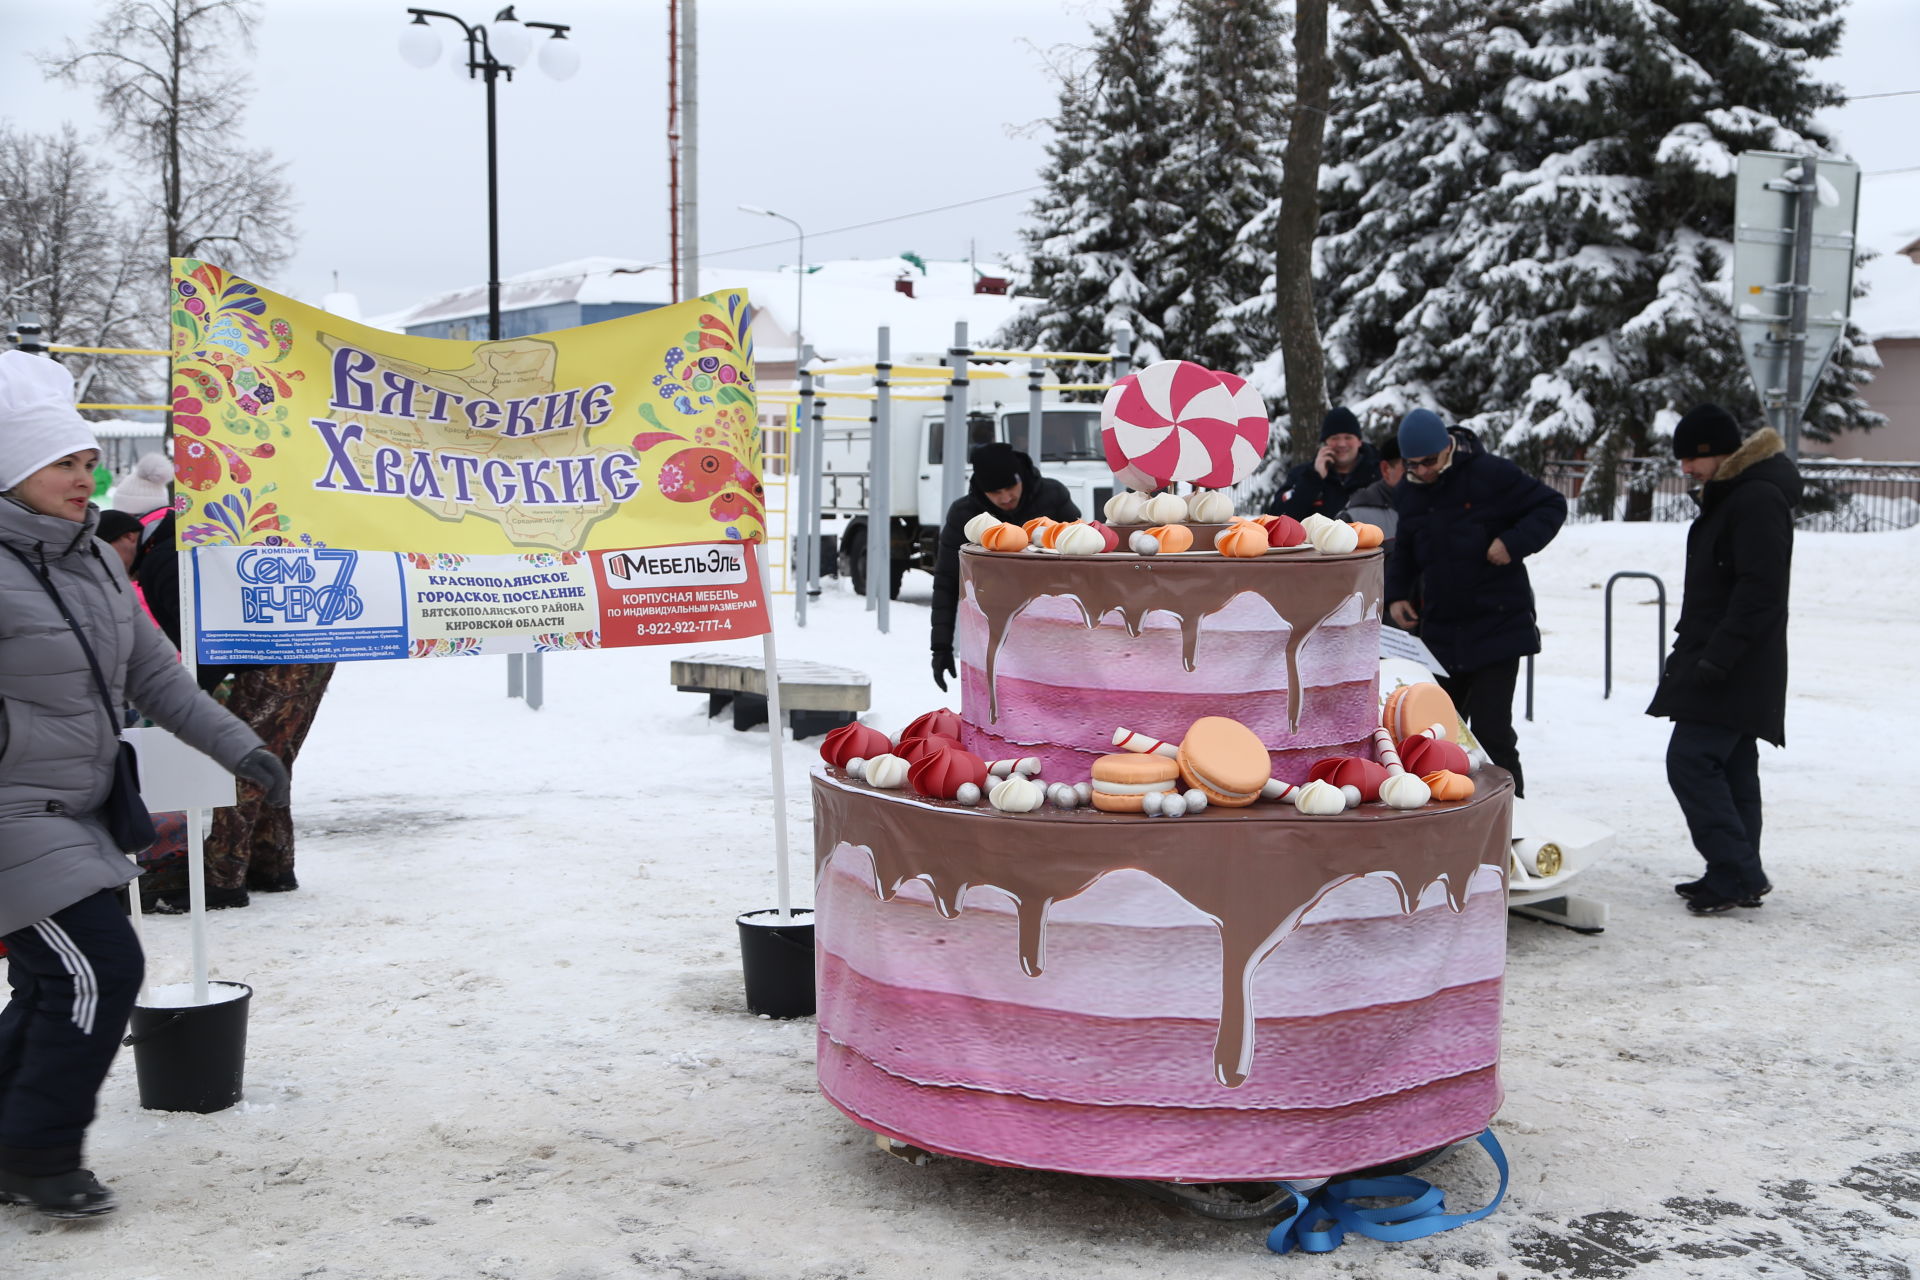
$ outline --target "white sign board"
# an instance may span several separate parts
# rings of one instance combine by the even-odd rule
[[[1784,410],[1790,422],[1799,422],[1819,376],[1846,327],[1852,299],[1859,168],[1852,162],[1757,151],[1741,153],[1738,159],[1731,303],[1745,359],[1764,407],[1774,416]],[[1802,364],[1800,404],[1787,405],[1789,337],[1798,199],[1795,189],[1807,164],[1812,164],[1815,187],[1808,275],[1806,342]]]
[[[1414,662],[1438,676],[1444,676],[1449,674],[1417,636],[1390,626],[1381,625],[1379,655],[1383,659],[1400,659]]]
[[[123,729],[123,736],[134,746],[138,759],[141,795],[150,813],[229,807],[237,802],[233,777],[211,758],[184,743],[165,730],[157,727]]]

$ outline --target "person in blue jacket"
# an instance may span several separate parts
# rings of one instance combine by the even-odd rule
[[[1512,718],[1512,702],[1521,658],[1541,650],[1534,598],[1524,561],[1547,546],[1568,515],[1565,497],[1508,461],[1484,452],[1472,431],[1449,427],[1432,411],[1418,408],[1404,416],[1397,433],[1407,476],[1394,495],[1399,521],[1396,542],[1386,565],[1385,596],[1393,623],[1418,634],[1448,674],[1436,677],[1491,760],[1514,775],[1516,795],[1524,795],[1524,780]]]

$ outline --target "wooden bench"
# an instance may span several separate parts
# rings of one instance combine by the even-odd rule
[[[870,707],[870,681],[864,673],[823,663],[796,660],[780,662],[779,693],[783,712],[796,739],[822,734],[850,722]],[[677,690],[708,694],[710,718],[731,705],[735,730],[746,730],[768,722],[764,659],[754,655],[708,652],[692,654],[671,663],[671,678]]]

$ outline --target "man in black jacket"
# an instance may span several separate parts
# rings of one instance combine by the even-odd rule
[[[1695,482],[1699,513],[1689,529],[1683,599],[1674,645],[1648,714],[1674,720],[1667,756],[1668,779],[1707,869],[1703,878],[1674,886],[1694,914],[1716,914],[1740,907],[1758,907],[1771,888],[1760,859],[1762,805],[1757,766],[1757,738],[1783,747],[1787,665],[1787,623],[1794,506],[1802,492],[1802,481],[1777,432],[1766,428],[1742,442],[1736,420],[1721,406],[1706,404],[1689,411],[1674,431],[1674,447],[1684,472]]]
[[[1323,419],[1320,448],[1312,460],[1295,465],[1267,508],[1267,514],[1290,516],[1298,520],[1315,513],[1339,519],[1355,493],[1381,479],[1377,456],[1372,446],[1363,442],[1357,417],[1348,409],[1337,405]]]
[[[945,693],[947,677],[957,676],[953,643],[956,615],[960,592],[959,555],[967,540],[964,527],[977,515],[990,512],[1004,522],[1023,524],[1041,515],[1066,523],[1082,517],[1063,484],[1041,476],[1028,455],[998,441],[976,447],[970,458],[972,472],[968,494],[955,501],[948,511],[941,534],[935,568],[931,632],[932,668],[936,684]]]
[[[1491,760],[1513,774],[1516,795],[1524,795],[1524,781],[1512,719],[1512,703],[1521,658],[1541,650],[1533,596],[1524,560],[1543,549],[1557,533],[1567,515],[1566,498],[1508,461],[1482,452],[1472,431],[1449,429],[1434,412],[1417,408],[1403,417],[1397,436],[1407,475],[1394,494],[1399,523],[1394,549],[1386,565],[1385,596],[1393,624],[1418,633],[1448,674],[1436,677]]]

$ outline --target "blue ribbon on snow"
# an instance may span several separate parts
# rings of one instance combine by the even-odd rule
[[[1327,1183],[1309,1196],[1293,1191],[1294,1213],[1274,1227],[1267,1239],[1267,1248],[1282,1255],[1297,1247],[1308,1253],[1327,1253],[1340,1246],[1349,1230],[1375,1240],[1394,1243],[1415,1240],[1480,1220],[1493,1212],[1501,1203],[1509,1185],[1509,1167],[1503,1149],[1489,1127],[1476,1140],[1493,1161],[1501,1179],[1495,1197],[1482,1208],[1466,1213],[1447,1213],[1443,1192],[1427,1181],[1407,1175],[1337,1180]],[[1406,1203],[1380,1208],[1360,1208],[1351,1202],[1358,1199],[1407,1197]]]

